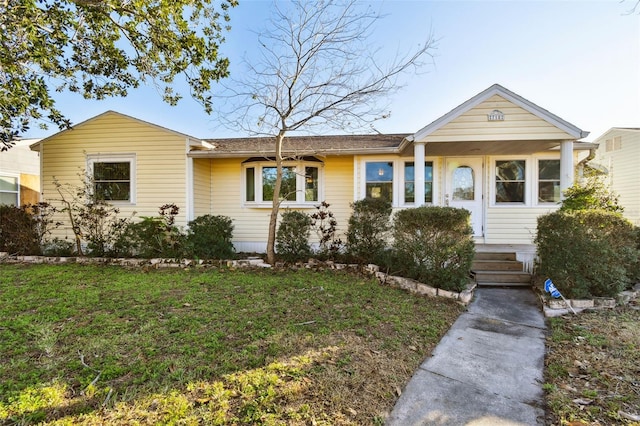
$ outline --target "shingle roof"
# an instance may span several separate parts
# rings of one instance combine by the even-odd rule
[[[326,155],[363,152],[361,153],[379,152],[394,152],[405,138],[411,134],[405,134],[387,134],[353,135],[307,136],[295,136],[285,137],[283,144],[283,151],[289,154],[294,153],[298,155]],[[258,154],[265,155],[275,154],[274,137],[248,137],[246,138],[218,139],[204,139],[215,148],[207,153],[219,156],[242,156]]]

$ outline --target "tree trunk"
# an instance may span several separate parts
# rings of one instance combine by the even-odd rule
[[[276,180],[274,188],[268,233],[267,250],[267,262],[272,265],[274,265],[276,256],[275,249],[276,229],[280,203],[280,193],[282,181],[282,144],[285,135],[285,131],[281,130],[276,137],[276,145],[275,143],[276,153],[275,157],[276,165]]]

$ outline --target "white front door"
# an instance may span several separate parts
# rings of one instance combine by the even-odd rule
[[[471,222],[474,236],[479,237],[483,236],[483,223],[484,219],[483,210],[482,178],[483,174],[483,159],[475,157],[446,158],[446,171],[444,204],[452,207],[463,208],[471,212]]]

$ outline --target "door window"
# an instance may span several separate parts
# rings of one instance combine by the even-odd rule
[[[472,201],[475,199],[474,188],[475,188],[474,181],[474,172],[472,168],[468,166],[459,166],[453,171],[452,180],[453,193],[452,196],[453,201]]]

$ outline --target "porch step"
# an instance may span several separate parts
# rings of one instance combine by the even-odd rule
[[[516,261],[516,254],[512,252],[476,252],[473,260],[491,260],[502,261],[500,260],[509,261]]]
[[[524,271],[522,262],[516,260],[516,253],[499,253],[481,252],[476,254],[472,266],[472,274],[478,286],[503,286],[508,287],[515,286],[519,287],[531,285],[531,274]]]
[[[523,263],[515,260],[474,260],[472,264],[472,270],[477,271],[523,271]]]

